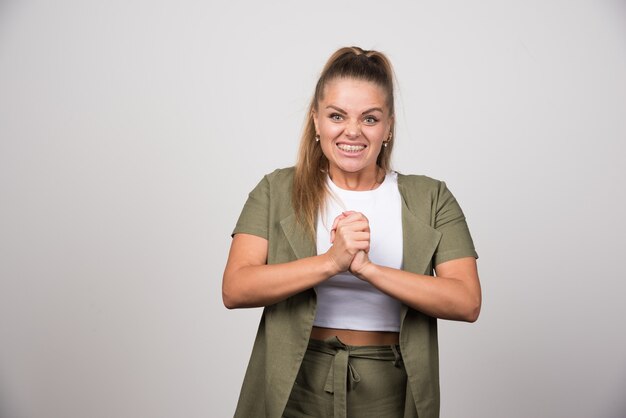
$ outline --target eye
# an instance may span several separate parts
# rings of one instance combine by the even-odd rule
[[[332,121],[341,121],[343,120],[343,116],[337,113],[333,113],[329,116]]]
[[[374,124],[379,121],[378,120],[376,117],[372,116],[367,116],[364,118],[364,122],[367,124]]]

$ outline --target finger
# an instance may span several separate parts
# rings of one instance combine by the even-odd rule
[[[367,217],[361,212],[355,211],[349,210],[351,211],[346,211],[342,212],[343,215],[347,217],[350,216],[361,216],[365,218]]]
[[[367,253],[369,252],[370,246],[369,241],[357,241],[353,246],[353,248],[357,250],[366,252]]]
[[[342,217],[344,216],[340,215],[339,216],[335,218],[331,227],[331,231],[336,229],[340,220],[344,218]]]
[[[368,246],[369,245],[370,237],[370,233],[368,232],[354,232],[354,233],[350,235],[350,240],[354,242],[368,242]]]
[[[345,217],[342,213],[335,218],[331,227],[330,234],[330,242],[333,243],[336,235],[336,230],[340,220],[344,219]]]
[[[344,247],[350,252],[354,252],[351,250],[358,249],[364,249],[369,248],[370,244],[369,234],[365,232],[356,232],[358,233],[353,233],[348,236],[344,238]]]
[[[342,234],[343,233],[353,231],[359,231],[370,232],[370,228],[368,222],[361,220],[355,221],[349,222],[351,221],[343,220],[345,221],[340,221],[338,225],[335,229],[338,233],[340,230]]]
[[[334,218],[333,224],[331,228],[331,230],[334,229],[336,229],[339,222],[347,217],[347,214],[346,216],[344,211],[343,213]]]
[[[363,214],[358,212],[354,212],[349,215],[341,219],[347,222],[364,221],[369,223],[369,219]]]

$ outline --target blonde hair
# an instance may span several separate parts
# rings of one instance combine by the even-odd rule
[[[383,88],[387,96],[387,105],[391,116],[394,116],[393,70],[389,59],[381,52],[364,50],[358,47],[345,47],[336,51],[326,63],[319,78],[308,110],[302,135],[295,169],[292,193],[292,204],[298,221],[310,235],[314,238],[317,214],[326,197],[326,180],[328,168],[328,161],[315,139],[316,131],[313,119],[313,113],[317,111],[318,103],[323,97],[325,87],[330,81],[340,78],[350,78],[372,82]],[[394,141],[388,141],[387,146],[382,147],[377,159],[377,165],[386,172],[390,167],[390,159]],[[393,136],[395,118],[392,118],[390,132]]]

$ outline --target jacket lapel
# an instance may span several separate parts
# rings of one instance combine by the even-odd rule
[[[438,245],[442,235],[441,233],[423,222],[411,212],[405,201],[403,199],[402,210],[403,248],[403,269],[409,271],[420,274],[429,274],[431,259]]]
[[[438,231],[425,223],[414,214],[410,208],[410,206],[416,207],[417,202],[407,202],[407,197],[403,192],[403,188],[401,185],[400,190],[402,197],[402,218],[403,240],[403,270],[419,274],[432,274],[432,258],[441,238],[442,234]],[[401,312],[401,321],[403,322],[408,310],[407,306],[403,304]]]
[[[294,213],[281,220],[280,223],[282,229],[297,259],[306,258],[306,257],[315,256],[317,252],[316,244],[298,223],[295,215]]]

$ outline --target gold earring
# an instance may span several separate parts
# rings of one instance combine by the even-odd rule
[[[393,134],[390,130],[388,137],[389,138],[385,141],[383,141],[384,148],[385,147],[387,147],[389,142],[392,140]]]

